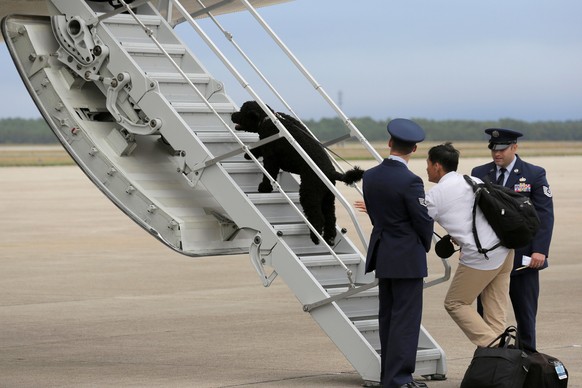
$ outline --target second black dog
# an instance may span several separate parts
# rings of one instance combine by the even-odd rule
[[[306,217],[328,244],[333,245],[335,241],[336,232],[335,197],[313,170],[301,156],[285,138],[281,138],[250,151],[257,157],[263,156],[263,166],[275,180],[280,170],[300,175],[301,181],[299,191],[301,205]],[[333,184],[337,181],[342,181],[348,185],[353,184],[362,179],[364,171],[357,167],[344,173],[336,171],[329,157],[320,142],[316,140],[298,120],[286,114],[273,112],[297,142]],[[241,107],[240,111],[232,114],[231,119],[236,125],[234,129],[247,132],[258,133],[260,140],[276,134],[280,131],[256,101],[247,101]],[[267,193],[273,190],[272,186],[268,177],[264,176],[258,188],[258,192]],[[311,239],[316,244],[320,244],[317,236],[311,231]],[[249,159],[248,155],[244,156]]]

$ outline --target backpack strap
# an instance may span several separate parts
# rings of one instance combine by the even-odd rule
[[[476,183],[471,179],[471,177],[467,175],[463,175],[463,176],[465,180],[472,188],[475,193],[477,192],[479,188],[478,187]]]
[[[478,235],[476,227],[476,214],[478,203],[480,198],[481,192],[484,189],[476,183],[467,175],[462,175],[467,182],[472,188],[475,194],[475,198],[472,211],[472,231],[479,254],[480,253],[484,255],[485,259],[489,260],[489,257],[487,255],[488,252],[495,249],[502,245],[499,243],[488,249],[484,249],[481,244]]]

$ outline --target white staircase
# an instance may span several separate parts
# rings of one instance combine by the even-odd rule
[[[292,289],[304,310],[312,316],[366,381],[379,381],[378,297],[373,274],[364,274],[364,256],[339,228],[335,246],[314,245],[309,237],[310,228],[300,209],[296,177],[282,172],[277,179],[280,190],[269,194],[256,192],[264,171],[260,161],[243,159],[244,152],[255,146],[258,139],[254,134],[235,133],[229,115],[238,108],[225,93],[222,84],[213,78],[187,47],[182,44],[170,25],[150,2],[136,1],[131,12],[111,14],[112,8],[106,3],[89,1],[49,0],[50,17],[11,16],[4,20],[2,27],[6,43],[24,82],[42,114],[66,149],[91,180],[123,211],[137,223],[172,249],[189,256],[204,256],[249,253],[265,287],[278,276]],[[445,353],[423,328],[418,350],[416,374],[444,379],[446,372]],[[339,204],[346,202],[335,189]]]

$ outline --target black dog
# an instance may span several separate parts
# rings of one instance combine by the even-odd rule
[[[300,175],[301,181],[299,192],[301,205],[306,217],[328,244],[334,245],[336,234],[335,197],[307,163],[285,138],[281,138],[251,150],[255,157],[263,156],[263,166],[275,180],[280,170]],[[364,171],[357,167],[342,174],[336,170],[320,142],[316,140],[300,122],[290,115],[273,112],[297,142],[333,184],[339,180],[349,185],[361,180]],[[256,101],[246,101],[238,112],[231,114],[232,121],[236,124],[235,130],[258,133],[260,140],[276,134],[280,131]],[[267,193],[273,190],[269,179],[265,176],[257,189],[262,193]],[[311,231],[311,239],[315,244],[319,244],[318,237]],[[250,160],[249,155],[244,156]]]

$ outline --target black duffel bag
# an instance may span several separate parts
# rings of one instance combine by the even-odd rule
[[[562,362],[556,358],[549,355],[537,352],[528,354],[531,364],[523,386],[523,388],[566,388],[568,384],[568,372]]]
[[[506,330],[486,347],[479,347],[475,350],[473,358],[465,374],[460,387],[463,388],[511,388],[522,387],[529,369],[530,364],[530,360],[526,352],[520,349],[516,326],[509,326]],[[493,344],[500,344],[497,346]]]

